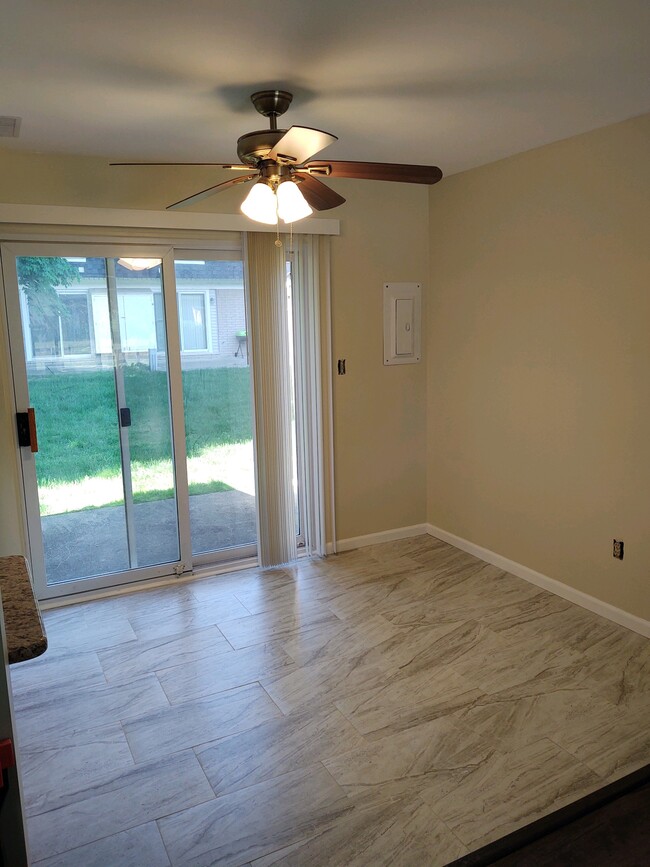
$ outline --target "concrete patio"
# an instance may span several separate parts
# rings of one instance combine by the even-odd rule
[[[42,523],[48,585],[57,584],[81,578],[129,570],[129,565],[124,506],[107,506],[99,508],[42,517]],[[240,491],[230,491],[190,496],[190,509],[193,553],[198,553],[251,544],[256,541],[255,497]],[[138,567],[176,561],[179,557],[175,499],[166,499],[134,505],[134,514]]]

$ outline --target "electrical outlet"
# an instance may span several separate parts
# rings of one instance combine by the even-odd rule
[[[612,552],[614,558],[621,560],[624,558],[624,541],[613,539],[613,548]]]

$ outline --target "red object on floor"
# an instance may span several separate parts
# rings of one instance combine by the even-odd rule
[[[0,740],[0,789],[3,785],[2,771],[15,766],[15,757],[13,745],[11,739]]]

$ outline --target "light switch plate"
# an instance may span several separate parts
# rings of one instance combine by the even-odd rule
[[[421,359],[420,343],[421,325],[421,283],[384,283],[384,365],[390,365],[416,363]]]

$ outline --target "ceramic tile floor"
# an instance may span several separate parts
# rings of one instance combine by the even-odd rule
[[[50,648],[41,659],[11,667],[32,862],[41,867],[137,867],[232,865],[442,865],[650,761],[650,642],[426,535],[280,569],[253,570],[51,610],[45,614]]]

